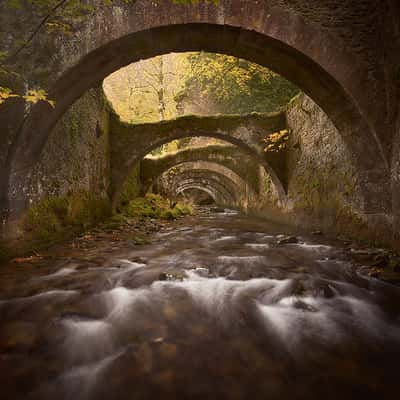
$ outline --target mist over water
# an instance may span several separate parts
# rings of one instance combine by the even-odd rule
[[[279,244],[282,233],[287,233],[287,228],[258,221],[231,211],[217,215],[206,213],[188,219],[177,229],[166,229],[155,235],[151,244],[108,255],[100,265],[80,260],[55,265],[49,270],[38,269],[0,298],[0,363],[5,399],[263,399],[392,399],[398,396],[398,368],[400,353],[400,289],[361,275],[340,244],[320,237],[299,235],[299,243]]]

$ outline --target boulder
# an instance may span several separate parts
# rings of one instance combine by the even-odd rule
[[[278,244],[280,245],[287,244],[294,244],[299,242],[298,238],[294,236],[285,236],[278,240]]]

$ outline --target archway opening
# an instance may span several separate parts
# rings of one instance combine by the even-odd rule
[[[184,190],[182,190],[179,194],[178,192],[178,197],[179,201],[182,197],[183,200],[189,201],[199,206],[212,206],[216,204],[216,201],[212,194],[203,189],[192,188],[188,188]]]
[[[336,79],[323,67],[295,46],[262,33],[226,25],[197,23],[193,24],[177,24],[143,30],[128,34],[98,47],[79,60],[76,65],[66,70],[54,84],[49,92],[50,97],[57,101],[54,109],[42,102],[33,108],[18,137],[8,163],[8,205],[10,215],[16,217],[26,208],[29,197],[23,189],[26,185],[33,167],[38,161],[52,129],[71,105],[89,88],[95,86],[107,76],[120,68],[138,60],[172,52],[197,51],[201,50],[226,54],[249,60],[272,69],[295,83],[314,100],[329,115],[341,134],[352,155],[362,177],[366,176],[370,178],[386,168],[380,144],[370,126],[366,123],[352,99]],[[365,208],[377,207],[376,202],[365,203]]]

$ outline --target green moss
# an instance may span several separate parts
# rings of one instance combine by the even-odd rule
[[[109,203],[106,199],[97,198],[86,192],[76,192],[66,196],[50,197],[42,200],[30,208],[25,215],[22,222],[22,228],[30,245],[42,247],[53,243],[71,236],[71,235],[80,233],[102,221],[110,215],[110,208]]]
[[[133,169],[127,180],[125,182],[122,191],[120,199],[122,203],[126,203],[135,198],[139,196],[141,188],[140,171],[140,163],[138,163]]]
[[[136,233],[132,235],[131,235],[130,239],[133,244],[136,245],[144,245],[149,243],[149,240],[144,236],[146,235]]]
[[[181,216],[191,214],[193,210],[189,205],[178,203],[172,209],[169,205],[168,200],[158,195],[148,194],[146,197],[142,197],[132,200],[125,206],[121,209],[121,213],[127,217],[138,218],[150,218],[159,219],[157,218],[166,219],[175,219]]]

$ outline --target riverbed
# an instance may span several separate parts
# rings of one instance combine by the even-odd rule
[[[309,234],[226,210],[222,213],[201,212],[176,224],[168,225],[150,236],[149,243],[137,246],[122,242],[116,247],[106,248],[102,242],[86,257],[56,258],[27,268],[18,265],[1,270],[0,317],[0,374],[2,399],[97,399],[390,399],[399,396],[400,324],[400,288],[365,275],[349,256],[345,246],[339,241]]]

